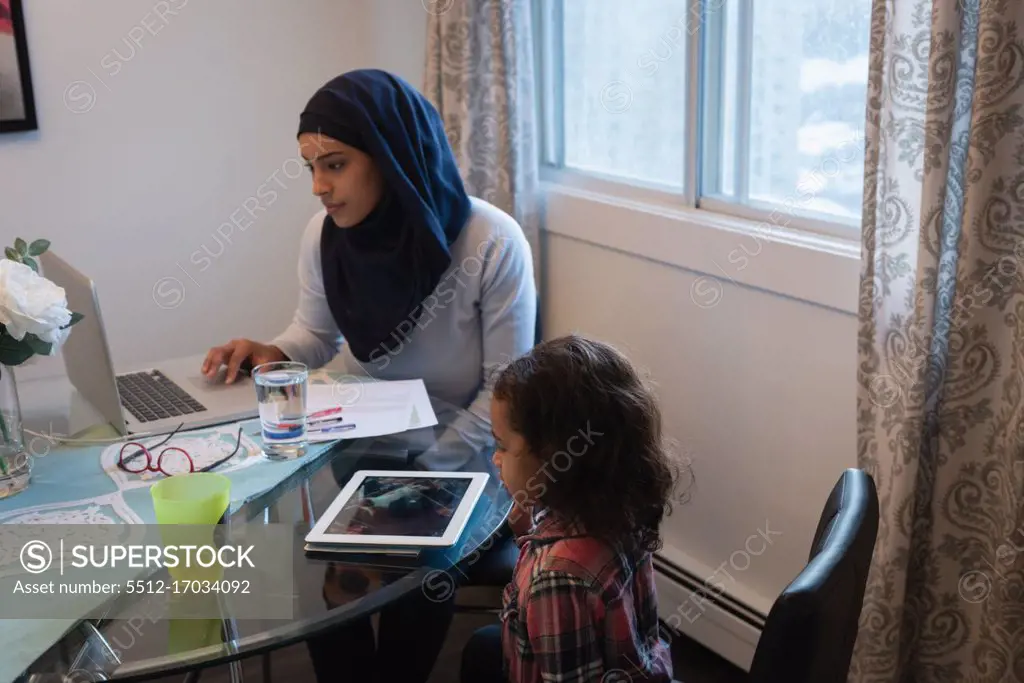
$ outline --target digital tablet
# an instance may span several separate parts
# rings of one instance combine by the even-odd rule
[[[490,476],[484,473],[361,470],[356,472],[305,538],[309,548],[327,550],[332,546],[342,550],[347,546],[447,547],[456,544]]]

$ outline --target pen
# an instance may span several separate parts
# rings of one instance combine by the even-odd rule
[[[315,425],[341,422],[344,418],[339,416],[337,417],[328,416],[315,419],[307,419],[306,424],[308,428],[312,428]],[[289,422],[285,423],[279,423],[278,426],[283,429],[296,429],[302,427],[301,423],[296,423]]]
[[[354,428],[357,426],[353,423],[349,423],[341,425],[334,427],[327,427],[319,429],[309,430],[313,433],[326,433],[342,431],[346,431]]]
[[[311,413],[307,415],[307,419],[323,417],[330,415],[334,415],[343,411],[343,407],[334,407]]]
[[[307,426],[311,427],[315,425],[326,425],[338,423],[344,421],[344,418],[340,416],[330,416],[322,418],[307,420]]]

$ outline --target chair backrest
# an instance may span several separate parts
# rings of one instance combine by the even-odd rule
[[[813,541],[808,564],[777,598],[770,611],[756,649],[750,671],[749,683],[845,683],[848,676],[869,569],[877,535],[879,512],[877,492],[873,479],[862,470],[850,469],[845,471],[832,491],[821,516]]]
[[[534,337],[534,347],[543,340],[541,306],[541,298],[538,292],[536,299],[536,310]]]

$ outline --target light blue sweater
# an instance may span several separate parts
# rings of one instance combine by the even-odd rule
[[[320,211],[309,221],[302,238],[298,268],[300,299],[291,325],[269,343],[277,346],[290,358],[316,368],[324,366],[341,353],[340,365],[349,374],[385,379],[422,379],[440,415],[445,403],[470,412],[477,424],[467,424],[467,414],[451,426],[461,431],[489,433],[491,391],[496,368],[533,347],[536,315],[536,293],[531,249],[518,223],[509,215],[484,200],[473,198],[471,215],[455,243],[451,247],[452,263],[432,295],[424,303],[424,311],[417,324],[408,320],[409,339],[389,354],[382,349],[363,364],[352,355],[334,320],[325,297],[320,260],[320,234],[326,212]],[[432,469],[452,469],[454,464],[428,461],[419,464]]]

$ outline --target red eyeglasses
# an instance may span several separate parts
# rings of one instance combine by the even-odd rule
[[[181,429],[180,423],[177,428],[159,443],[149,446],[136,442],[129,442],[124,444],[119,454],[118,467],[124,471],[137,474],[148,471],[160,473],[166,476],[172,476],[183,468],[175,467],[170,471],[164,467],[166,463],[169,467],[172,463],[187,462],[188,474],[196,471],[194,461],[187,451],[179,447],[169,446],[160,451],[159,455],[154,456],[150,449],[155,449],[165,444]],[[243,427],[239,427],[235,448],[230,454],[198,470],[203,473],[211,470],[235,456],[240,448]],[[138,449],[133,453],[126,456],[124,452],[132,448]],[[146,456],[144,462],[138,459],[142,455]]]

